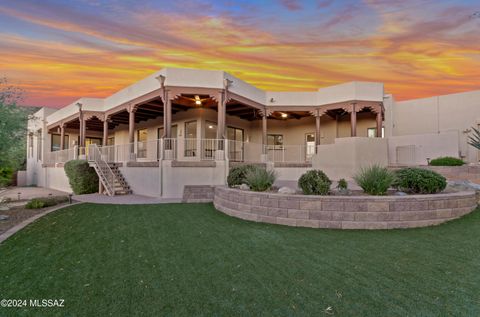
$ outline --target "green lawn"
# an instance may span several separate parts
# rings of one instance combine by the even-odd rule
[[[65,308],[0,309],[0,316],[149,316],[180,315],[257,316],[261,315],[338,316],[480,316],[480,210],[449,224],[430,228],[387,231],[349,231],[297,228],[255,223],[232,218],[216,211],[211,204],[180,204],[137,206],[117,206],[85,204],[71,207],[46,216],[0,245],[0,298],[23,299],[65,299]]]

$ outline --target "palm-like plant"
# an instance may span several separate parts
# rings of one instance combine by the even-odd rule
[[[477,129],[473,127],[472,126],[473,131],[472,135],[469,135],[467,143],[472,146],[480,150],[480,131]]]

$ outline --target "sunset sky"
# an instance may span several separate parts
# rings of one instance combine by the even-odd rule
[[[315,90],[321,87],[354,80],[385,82],[387,92],[392,93],[399,100],[480,89],[480,2],[471,0],[450,1],[446,0],[371,0],[355,1],[325,0],[297,1],[293,0],[237,1],[230,0],[208,1],[179,0],[173,1],[89,0],[54,1],[48,0],[1,0],[0,5],[0,77],[6,77],[10,83],[22,87],[26,92],[25,105],[62,107],[82,96],[104,97],[164,67],[180,67],[223,70],[261,88],[271,90]]]

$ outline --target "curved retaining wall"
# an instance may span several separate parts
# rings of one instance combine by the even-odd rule
[[[477,207],[475,192],[460,192],[430,195],[388,196],[321,196],[291,195],[245,191],[223,187],[215,187],[214,204],[217,209],[231,216],[247,220],[293,226],[320,228],[353,229],[382,229],[422,227],[436,225],[469,213]]]

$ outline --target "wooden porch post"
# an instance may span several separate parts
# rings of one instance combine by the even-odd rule
[[[108,137],[108,118],[109,117],[105,116],[103,124],[103,136],[102,145],[105,146],[107,145]]]
[[[267,110],[265,109],[262,114],[262,144],[263,148],[262,153],[264,154],[268,154],[267,147]]]
[[[355,137],[357,133],[356,128],[357,119],[356,114],[356,104],[354,103],[352,103],[351,114],[351,118],[350,116],[351,122],[351,137]]]
[[[317,109],[315,112],[316,131],[315,132],[315,153],[318,153],[318,146],[320,145],[321,131],[321,123],[320,119],[321,115],[320,116],[320,111]]]
[[[65,131],[64,127],[64,123],[61,123],[60,126],[60,138],[61,136],[60,145],[60,150],[64,150],[65,148],[64,141]]]
[[[79,109],[79,147],[84,147],[85,142],[84,129],[84,120],[82,108],[82,104],[80,103],[78,103],[76,104]]]
[[[224,140],[225,138],[226,116],[226,96],[223,91],[222,91],[218,93],[217,98],[217,131],[216,136],[217,140]],[[224,150],[224,146],[223,142],[218,141],[218,150]]]
[[[382,136],[382,109],[380,108],[377,113],[376,116],[376,137],[381,138]]]
[[[171,138],[171,133],[172,113],[172,105],[168,90],[165,94],[166,98],[166,102],[164,102],[164,130],[165,138]]]
[[[135,108],[132,104],[128,109],[129,117],[129,134],[130,152],[130,158],[133,159],[134,159],[134,141],[135,121]]]
[[[82,132],[81,133],[81,140],[80,140],[82,148],[83,147],[85,147],[86,131],[86,121],[82,112],[81,128]]]

